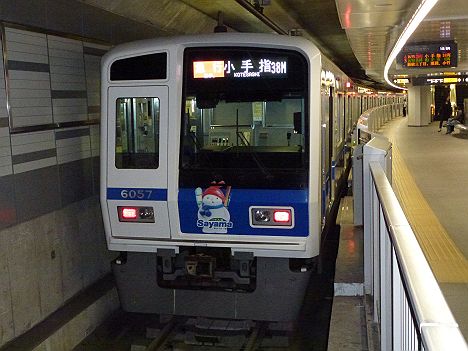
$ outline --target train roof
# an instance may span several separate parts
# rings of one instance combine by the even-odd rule
[[[218,46],[239,46],[240,44],[244,46],[256,46],[260,47],[265,46],[282,48],[287,47],[296,48],[313,55],[320,54],[319,49],[311,42],[303,38],[274,34],[252,33],[213,33],[209,34],[161,37],[136,41],[118,45],[109,51],[103,58],[103,63],[113,61],[117,58],[148,54],[157,50],[173,48],[179,46],[184,46],[184,47],[209,45]]]

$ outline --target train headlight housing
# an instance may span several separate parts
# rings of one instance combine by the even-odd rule
[[[294,209],[291,207],[275,207],[264,206],[260,207],[250,207],[249,209],[250,213],[249,214],[250,226],[254,228],[264,228],[266,227],[271,228],[275,227],[280,228],[285,228],[289,229],[294,227]]]
[[[269,210],[264,210],[258,209],[260,210],[256,210],[255,213],[254,218],[255,222],[270,222],[271,218],[271,214]]]

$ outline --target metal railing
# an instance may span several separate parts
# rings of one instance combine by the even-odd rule
[[[365,282],[366,294],[370,294],[374,304],[374,322],[380,326],[380,349],[384,351],[441,350],[468,350],[466,342],[449,308],[416,238],[397,199],[381,165],[378,161],[370,161],[364,183],[365,211],[370,219],[370,248],[364,258],[365,272]]]
[[[391,120],[396,117],[403,115],[403,103],[398,103],[396,104],[392,104],[384,105],[372,108],[366,111],[359,117],[358,124],[358,129],[365,131],[369,133],[375,132],[382,126],[387,122]]]

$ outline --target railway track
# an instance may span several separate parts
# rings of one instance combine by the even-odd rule
[[[264,351],[295,351],[310,350],[323,351],[327,350],[328,327],[330,318],[333,295],[333,285],[334,265],[336,257],[339,227],[335,227],[328,236],[323,248],[323,273],[312,275],[298,319],[295,323],[279,323],[244,320],[210,319],[211,318],[131,313],[119,311],[109,318],[81,343],[75,347],[73,351],[134,351],[167,350],[176,351],[200,350],[209,351],[213,350]]]
[[[286,324],[276,323],[257,322],[244,320],[230,320],[199,318],[181,318],[173,317],[160,331],[156,338],[146,347],[145,351],[191,350],[223,350],[243,351],[266,350],[287,350],[289,345],[288,331],[293,331]]]
[[[275,351],[290,350],[290,342],[293,332],[292,323],[268,322],[262,322],[247,320],[233,320],[192,317],[146,315],[148,321],[143,320],[145,316],[134,314],[130,318],[117,315],[110,320],[110,325],[99,331],[76,347],[75,351],[113,350],[148,351],[178,351],[199,350],[208,351],[221,350],[244,351]]]

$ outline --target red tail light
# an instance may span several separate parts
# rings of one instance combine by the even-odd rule
[[[127,208],[123,207],[121,211],[123,220],[124,219],[136,219],[138,214],[136,208]]]
[[[285,223],[290,222],[291,220],[291,212],[286,210],[276,210],[275,212],[274,210],[273,218],[274,222]]]

